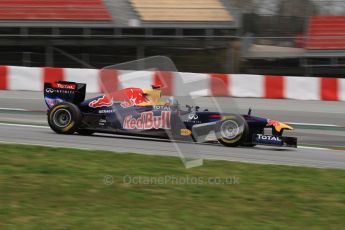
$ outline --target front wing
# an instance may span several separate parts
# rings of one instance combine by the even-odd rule
[[[287,137],[277,136],[258,134],[253,134],[252,138],[252,142],[253,144],[266,145],[282,147],[290,147],[297,148],[297,138],[295,137]]]

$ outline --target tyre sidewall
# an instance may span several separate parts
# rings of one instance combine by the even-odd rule
[[[217,124],[216,133],[217,138],[220,143],[226,146],[231,147],[235,147],[240,145],[246,140],[248,133],[248,125],[244,118],[242,116],[236,115],[229,115],[231,116],[227,116],[223,117],[221,121]],[[229,121],[236,123],[239,129],[239,130],[238,134],[234,137],[230,139],[226,137],[222,136],[221,131],[222,125]]]
[[[73,134],[78,128],[80,124],[81,120],[81,113],[78,107],[75,105],[71,103],[65,102],[63,102],[56,105],[49,110],[48,115],[48,123],[52,130],[53,130],[57,133],[62,134]],[[62,127],[61,127],[55,123],[54,119],[54,115],[59,111],[61,111],[62,110],[67,110],[69,113],[71,117],[69,122],[66,126]]]

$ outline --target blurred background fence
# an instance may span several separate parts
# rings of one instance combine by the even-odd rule
[[[20,0],[0,1],[0,65],[39,66],[89,68],[101,68],[105,66],[155,55],[164,55],[170,57],[176,64],[179,71],[190,72],[229,73],[242,73],[276,75],[322,76],[342,77],[345,69],[345,5],[344,1],[300,0],[138,0],[62,0],[56,1]]]

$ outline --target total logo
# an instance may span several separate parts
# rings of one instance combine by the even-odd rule
[[[272,136],[260,134],[257,134],[257,138],[260,140],[274,141],[278,141],[281,142],[282,140],[280,137],[276,136]]]
[[[123,128],[126,129],[139,129],[143,130],[154,129],[171,129],[171,112],[169,111],[162,111],[160,116],[154,116],[153,112],[143,112],[139,118],[134,118],[130,115],[126,116],[123,123]]]
[[[172,109],[168,106],[158,105],[154,105],[153,108],[154,110],[158,110],[169,111]]]
[[[65,84],[57,83],[53,83],[52,86],[54,88],[62,89],[66,89],[75,90],[76,89],[76,85],[74,84]]]

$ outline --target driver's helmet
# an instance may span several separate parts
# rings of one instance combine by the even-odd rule
[[[166,102],[166,105],[173,106],[177,106],[178,104],[178,102],[176,98],[171,96],[171,97],[168,98]]]

